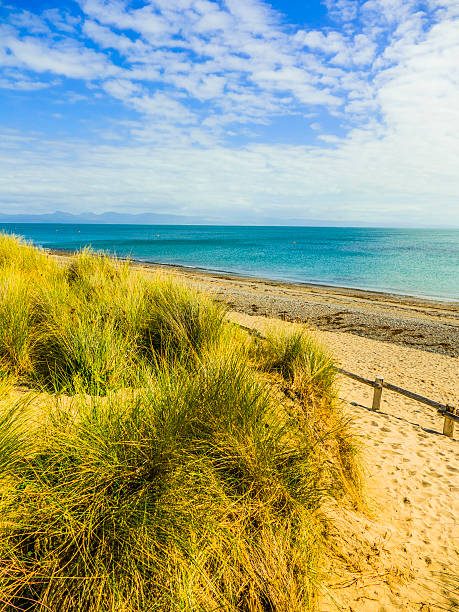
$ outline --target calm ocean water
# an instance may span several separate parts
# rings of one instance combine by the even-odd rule
[[[0,224],[0,229],[22,235],[43,247],[61,249],[78,249],[87,245],[122,256],[144,261],[198,267],[206,269],[285,281],[313,283],[399,293],[417,296],[459,300],[459,230],[299,227],[167,226],[38,224]]]

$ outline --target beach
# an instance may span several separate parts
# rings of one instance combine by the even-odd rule
[[[101,0],[0,2],[0,433],[0,612],[459,612],[459,52],[459,0],[415,2],[336,0]]]
[[[208,363],[196,362],[204,378],[217,366],[228,369],[238,350],[246,352],[248,338],[227,321],[266,336],[270,328],[277,328],[262,351],[275,347],[280,338],[294,338],[286,332],[299,328],[308,330],[308,355],[320,366],[317,380],[328,387],[312,386],[304,396],[293,380],[274,369],[264,380],[277,407],[286,405],[293,411],[280,430],[304,422],[312,438],[294,460],[308,459],[317,452],[317,475],[327,483],[338,477],[338,494],[325,494],[315,511],[326,527],[316,539],[322,549],[320,565],[313,571],[318,611],[381,612],[396,610],[435,612],[459,609],[459,555],[457,534],[459,510],[459,427],[451,438],[443,435],[443,418],[436,409],[385,389],[378,410],[372,408],[373,389],[340,373],[336,375],[333,365],[372,381],[377,378],[440,403],[459,408],[458,304],[360,290],[278,282],[211,273],[203,270],[132,262],[126,265],[88,253],[56,253],[50,261],[46,254],[5,240],[5,247],[17,248],[16,258],[31,269],[28,276],[12,268],[23,294],[11,293],[18,298],[12,312],[19,313],[30,284],[48,282],[41,291],[43,312],[50,312],[65,335],[64,359],[76,349],[80,351],[64,372],[77,375],[55,390],[67,393],[80,389],[82,371],[97,374],[97,392],[103,417],[112,421],[103,396],[121,399],[120,388],[146,380],[140,378],[146,361],[135,361],[130,352],[142,335],[144,320],[158,328],[138,350],[147,351],[160,330],[181,330],[196,324],[199,334],[189,336],[200,339],[204,331],[212,336],[224,324],[235,342],[222,348],[223,353],[207,353]],[[206,387],[206,379],[198,383],[199,393],[205,388],[224,390],[227,379],[230,386],[226,411],[244,405],[237,392],[238,373],[230,369],[228,377]],[[43,356],[36,360],[40,367],[53,354],[60,358],[59,344],[43,345]],[[209,423],[214,423],[219,400],[209,399]],[[35,378],[27,378],[29,360],[23,359],[23,383],[34,386]],[[252,344],[249,367],[265,354]],[[195,372],[183,370],[182,385],[193,385]],[[327,412],[308,412],[320,397]],[[124,374],[129,357],[132,379],[108,378]],[[52,393],[34,408],[41,410],[56,397]],[[289,600],[276,609],[303,609]],[[276,546],[272,551],[275,572],[279,566]],[[34,370],[46,383],[49,370]],[[71,294],[81,295],[79,301],[65,302]],[[16,389],[19,402],[27,386]],[[86,392],[92,393],[92,378],[88,378]],[[204,313],[216,313],[205,325]],[[311,370],[300,370],[303,382]],[[263,492],[274,481],[263,480]],[[172,289],[172,299],[164,303],[164,297]],[[307,419],[296,418],[298,408]],[[7,289],[11,278],[8,273],[4,280]],[[123,335],[123,325],[128,325],[129,335]],[[260,368],[271,368],[268,358]],[[151,380],[157,393],[159,379]],[[145,396],[146,406],[151,406],[151,396]],[[138,415],[125,422],[137,424]],[[100,439],[94,438],[98,457]],[[96,353],[108,345],[110,352]],[[227,305],[223,310],[212,299]],[[295,468],[295,480],[303,472]],[[76,316],[75,303],[83,312]],[[148,428],[153,423],[146,412]],[[185,285],[202,293],[189,292]],[[173,395],[174,413],[178,402]],[[67,420],[68,405],[62,413]],[[116,317],[109,328],[110,316]]]
[[[346,332],[355,335],[459,358],[459,302],[453,302],[425,299],[377,292],[318,285],[285,283],[268,280],[221,274],[184,267],[134,263],[145,271],[166,270],[200,288],[213,294],[216,299],[226,303],[233,310],[241,313],[259,315],[306,323],[313,329]]]
[[[456,425],[454,440],[442,435],[443,419],[434,409],[387,390],[383,392],[380,411],[371,410],[373,389],[343,376],[339,376],[339,396],[345,412],[361,441],[363,461],[368,487],[370,514],[364,519],[351,513],[341,516],[343,539],[350,533],[359,533],[359,541],[350,538],[347,544],[357,550],[366,549],[366,562],[355,565],[351,554],[330,580],[328,594],[324,594],[320,606],[321,612],[333,612],[337,603],[347,612],[421,611],[455,610],[458,604],[459,548],[458,533],[459,501],[459,429]],[[206,291],[230,306],[229,317],[236,323],[263,332],[271,325],[291,325],[290,321],[306,323],[315,337],[330,350],[340,367],[370,379],[381,375],[386,381],[443,403],[459,407],[459,305],[363,291],[291,284],[218,275],[201,271],[178,268],[166,268],[173,274]],[[148,272],[152,266],[142,266]],[[451,575],[456,581],[451,587]]]

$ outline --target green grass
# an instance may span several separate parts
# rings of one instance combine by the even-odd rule
[[[4,267],[12,267],[17,270],[42,274],[50,269],[55,267],[55,263],[44,251],[37,248],[22,238],[5,232],[0,232],[0,269]]]
[[[275,372],[292,385],[295,390],[306,396],[316,393],[319,397],[326,395],[333,398],[335,391],[336,370],[334,361],[324,348],[315,340],[301,326],[292,326],[288,328],[277,326],[268,330],[265,342],[258,344],[258,353],[257,358],[265,370],[269,372]]]
[[[31,290],[29,280],[25,274],[18,271],[13,274],[8,273],[0,274],[0,361],[9,364],[12,371],[26,371],[30,366],[30,349],[33,341],[32,300]]]
[[[219,341],[225,329],[225,309],[206,297],[163,277],[148,281],[142,275],[133,273],[127,263],[85,250],[75,255],[64,269],[60,268],[45,254],[38,251],[33,257],[34,248],[1,235],[0,245],[11,260],[5,255],[0,271],[0,359],[21,376],[23,383],[71,394],[80,391],[104,394],[132,383],[134,371],[147,361],[154,364],[159,357],[168,354],[172,360],[185,353],[199,357],[200,353]],[[46,263],[37,270],[35,266],[44,257]]]
[[[309,609],[313,604],[324,528],[319,509],[322,500],[329,494],[333,473],[318,472],[316,456],[306,433],[292,418],[277,422],[278,408],[267,385],[239,357],[212,353],[197,366],[163,363],[143,391],[92,399],[76,398],[70,411],[68,405],[55,411],[42,432],[35,436],[37,448],[32,456],[14,451],[9,499],[2,509],[3,516],[11,517],[10,528],[2,540],[1,557],[11,570],[0,586],[11,605],[24,606],[24,601],[37,601],[53,610],[99,610],[102,602],[107,610],[208,610],[215,609],[288,610]]]
[[[218,344],[224,331],[226,309],[222,306],[215,303],[209,298],[169,279],[165,279],[156,283],[147,290],[147,310],[143,325],[141,345],[146,351],[167,352],[179,355],[192,354],[198,357],[204,351]]]
[[[336,402],[330,358],[304,334],[272,335],[255,351],[250,339],[226,320],[224,307],[170,278],[145,276],[132,270],[127,264],[84,250],[63,267],[48,261],[38,274],[31,264],[4,261],[0,273],[0,286],[6,286],[5,316],[0,315],[0,331],[6,339],[0,357],[0,385],[10,388],[12,379],[49,392],[45,400],[13,401],[5,390],[0,412],[0,610],[79,612],[202,611],[253,612],[314,610],[322,578],[322,560],[330,551],[330,523],[322,508],[331,500],[344,504],[356,503],[362,491],[354,440]],[[29,251],[18,258],[23,262],[35,261]],[[279,389],[286,386],[294,390],[293,399]],[[12,291],[6,280],[21,279]],[[19,251],[31,247],[18,243]]]
[[[73,317],[71,313],[51,319],[40,326],[33,351],[33,378],[47,389],[53,389],[68,393],[74,393],[80,390],[93,394],[104,394],[111,389],[117,389],[130,384],[130,373],[136,361],[132,344],[126,336],[121,335],[115,321],[111,318],[95,317],[89,308],[81,308],[77,317]]]

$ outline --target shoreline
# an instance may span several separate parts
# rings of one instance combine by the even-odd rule
[[[305,323],[312,329],[345,332],[359,336],[459,358],[459,303],[406,296],[380,292],[301,283],[294,283],[226,274],[171,264],[156,264],[148,262],[129,260],[133,267],[146,273],[154,273],[160,270],[168,272],[197,288],[213,295],[214,299],[227,305],[230,310],[250,315],[255,315]],[[49,252],[59,257],[71,256],[72,251],[50,250]]]
[[[375,289],[367,289],[355,287],[328,284],[319,282],[305,281],[285,280],[247,274],[233,271],[226,271],[182,264],[177,264],[157,262],[118,256],[115,254],[107,253],[107,255],[123,261],[128,261],[135,265],[156,268],[163,268],[218,277],[223,279],[244,280],[249,282],[258,281],[269,284],[292,287],[301,286],[299,287],[314,288],[352,294],[360,294],[364,297],[369,297],[373,295],[379,298],[392,298],[395,300],[403,300],[416,301],[430,303],[437,303],[459,308],[459,297],[454,299],[435,296],[419,296],[406,293],[401,293],[394,291],[386,291]],[[62,256],[76,254],[78,250],[60,248],[44,248],[45,251],[53,255]]]

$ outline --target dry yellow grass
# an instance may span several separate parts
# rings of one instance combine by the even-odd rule
[[[0,315],[3,398],[0,413],[0,513],[2,517],[0,548],[0,609],[75,611],[208,611],[222,609],[229,612],[306,611],[315,609],[323,580],[324,559],[341,555],[329,504],[356,511],[363,495],[355,440],[337,403],[331,361],[322,348],[301,333],[273,335],[263,348],[226,320],[225,309],[208,298],[166,277],[147,278],[124,263],[85,251],[61,267],[44,254],[7,236],[0,236],[0,286],[4,294]],[[5,390],[10,383],[26,385],[30,391]],[[7,284],[11,278],[19,280],[20,296]]]

